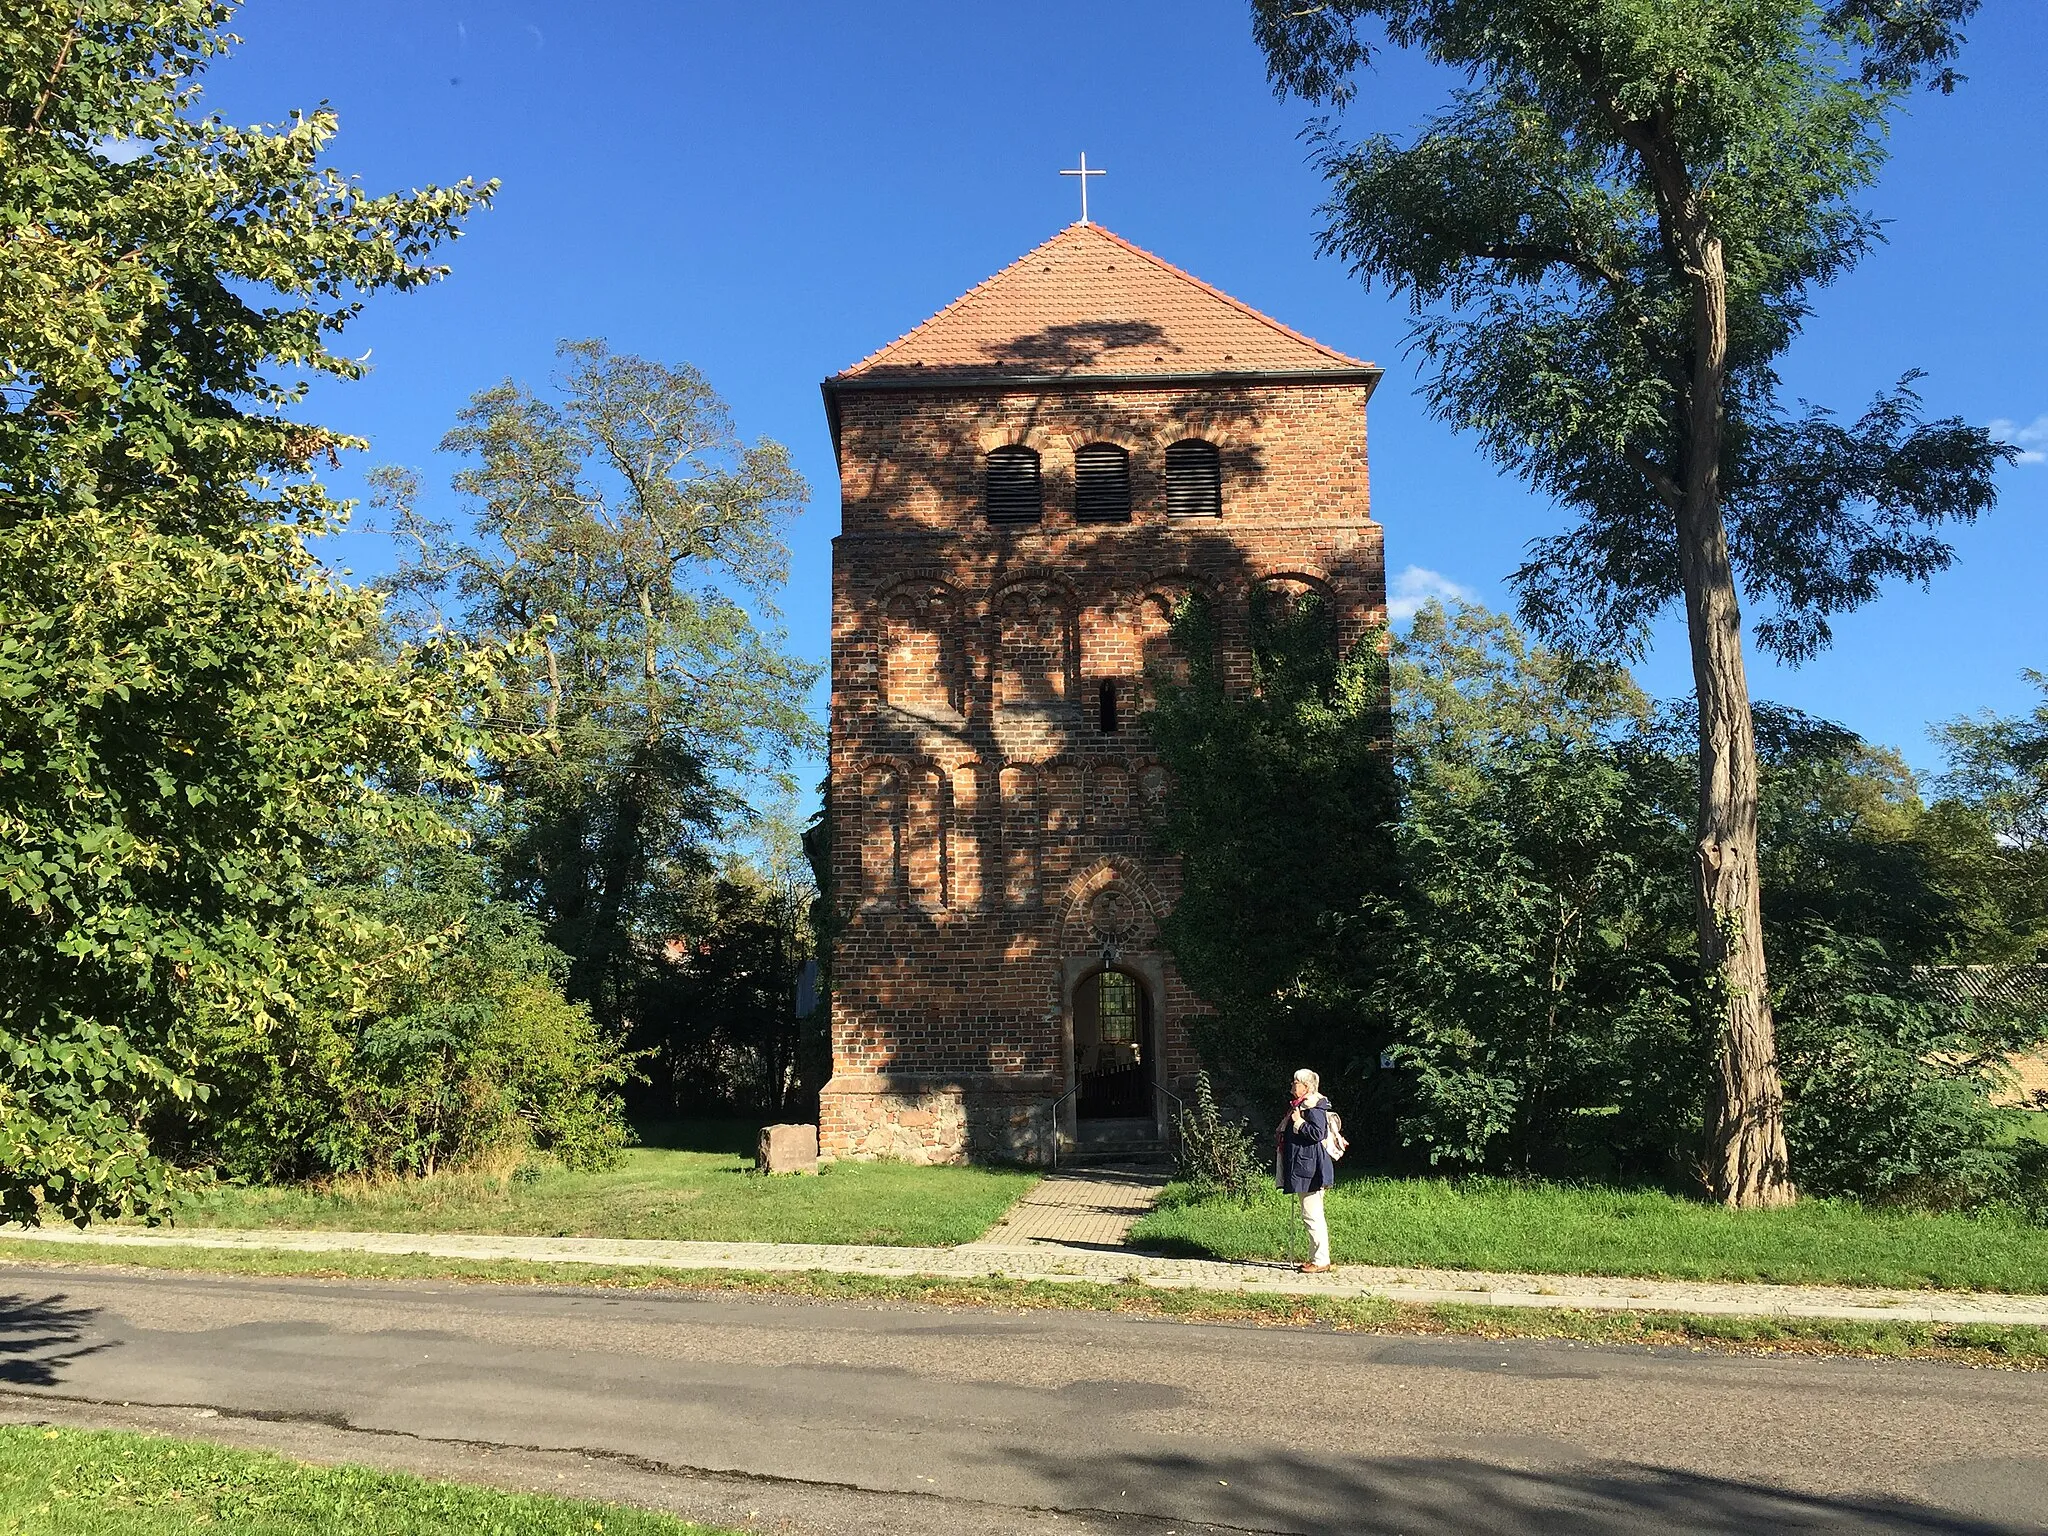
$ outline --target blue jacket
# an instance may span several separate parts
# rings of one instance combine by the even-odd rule
[[[1329,1100],[1319,1094],[1302,1112],[1302,1129],[1294,1130],[1292,1113],[1282,1119],[1276,1161],[1277,1180],[1280,1189],[1290,1194],[1301,1194],[1333,1186],[1335,1182],[1334,1164],[1323,1144],[1328,1132]]]

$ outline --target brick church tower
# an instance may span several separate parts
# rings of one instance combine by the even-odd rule
[[[1169,619],[1183,594],[1203,594],[1215,615],[1225,677],[1243,687],[1248,606],[1261,584],[1323,593],[1347,638],[1385,613],[1383,538],[1369,511],[1365,408],[1381,371],[1309,340],[1095,225],[1072,225],[901,338],[822,385],[841,477],[842,531],[834,544],[830,743],[831,897],[839,926],[831,965],[833,1075],[821,1098],[822,1150],[839,1156],[1047,1161],[1055,1142],[1162,1133],[1196,1066],[1186,1026],[1202,1006],[1179,979],[1159,936],[1178,887],[1176,863],[1151,846],[1147,813],[1170,788],[1138,725],[1150,680],[1177,667]]]

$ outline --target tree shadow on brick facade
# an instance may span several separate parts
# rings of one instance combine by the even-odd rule
[[[1020,335],[994,349],[1002,361],[887,371],[844,383],[826,382],[826,397],[835,449],[843,455],[856,445],[843,441],[851,402],[891,402],[889,451],[855,455],[876,471],[861,495],[849,498],[847,521],[878,532],[894,521],[886,509],[928,506],[934,500],[980,517],[982,461],[991,431],[1014,443],[1036,444],[1051,418],[1059,418],[1066,433],[1130,445],[1136,420],[1158,422],[1159,429],[1135,435],[1162,454],[1168,443],[1186,437],[1207,437],[1227,424],[1230,432],[1219,446],[1225,476],[1241,486],[1264,473],[1264,459],[1256,439],[1265,422],[1252,398],[1261,391],[1257,382],[1187,386],[1163,375],[1157,384],[1123,381],[1093,386],[1081,371],[1128,351],[1135,361],[1154,361],[1170,343],[1159,326],[1143,320],[1112,320],[1051,327]],[[1134,502],[1159,501],[1161,464],[1137,458],[1132,465]],[[1046,484],[1048,511],[1071,500],[1070,477],[1062,463]],[[1164,406],[1135,411],[1132,403],[1163,401]]]
[[[1366,504],[1362,384],[1356,381],[1090,378],[1089,372],[1174,365],[1159,328],[1141,320],[1038,330],[990,351],[1004,367],[905,370],[825,385],[842,465],[843,529],[834,551],[832,908],[842,925],[835,985],[835,1069],[850,1080],[877,1074],[1022,1076],[1040,1081],[1047,1106],[1067,1072],[1061,966],[1076,956],[1054,909],[1068,873],[1112,851],[1142,864],[1169,901],[1178,884],[1170,854],[1151,840],[1144,822],[1162,774],[1141,720],[1155,672],[1186,671],[1160,619],[1189,591],[1210,599],[1230,685],[1247,687],[1250,597],[1261,582],[1285,577],[1329,594],[1355,631],[1385,602],[1379,536]],[[990,522],[984,504],[984,465],[991,449],[1022,444],[1040,452],[1045,513],[1038,523]],[[1070,471],[1076,451],[1102,441],[1130,454],[1130,520],[1077,522]],[[1166,450],[1194,438],[1214,445],[1223,477],[1220,516],[1169,514]],[[1195,1005],[1172,975],[1161,987],[1161,1063],[1171,1084],[1193,1075],[1181,1025]],[[1002,1087],[968,1130],[977,1158],[1016,1138]]]

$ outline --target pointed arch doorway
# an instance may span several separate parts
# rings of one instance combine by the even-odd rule
[[[1072,1002],[1073,1050],[1076,1116],[1081,1121],[1152,1119],[1155,1113],[1153,1088],[1157,1050],[1157,1027],[1150,989],[1139,972],[1116,965],[1104,965],[1081,978],[1074,987]]]

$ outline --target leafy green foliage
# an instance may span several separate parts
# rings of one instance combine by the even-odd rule
[[[1698,1111],[1705,1055],[1691,1002],[1695,968],[1674,941],[1690,917],[1670,872],[1683,867],[1683,835],[1624,749],[1647,709],[1625,675],[1604,667],[1567,667],[1492,615],[1430,607],[1395,653],[1403,811],[1395,839],[1401,882],[1394,895],[1365,902],[1349,933],[1375,963],[1373,997],[1406,1088],[1403,1140],[1428,1148],[1430,1161],[1554,1170],[1562,1160],[1601,1170],[1660,1171],[1677,1125]]]
[[[1995,959],[2048,962],[2048,675],[2030,671],[2024,675],[2041,693],[2043,702],[2026,714],[2010,717],[1983,715],[1948,721],[1935,731],[1948,755],[1948,769],[1940,783],[1953,832],[1949,847],[1955,864],[1976,877],[1982,888],[1983,927],[2003,935]]]
[[[217,1097],[204,1114],[164,1128],[165,1139],[190,1160],[211,1164],[233,1179],[264,1182],[336,1175],[425,1174],[532,1147],[574,1167],[609,1167],[627,1140],[618,1089],[632,1073],[633,1061],[582,1005],[569,1003],[560,990],[566,959],[544,942],[536,919],[520,906],[491,898],[475,857],[431,848],[411,857],[370,860],[358,852],[352,880],[329,888],[376,971],[358,991],[311,1000],[275,1027],[257,1032],[226,1027],[204,1042]]]
[[[1788,1092],[1788,1126],[1814,1188],[1928,1205],[1970,1204],[1992,1199],[2038,1200],[2037,1171],[2013,1140],[2012,1114],[1991,1104],[2009,1053],[2037,1045],[2048,1032],[2048,1020],[1990,1008],[1956,996],[1940,984],[1941,967],[2003,958],[2010,937],[1983,910],[1999,908],[2003,879],[1954,853],[1966,830],[1973,846],[1991,841],[1989,826],[1960,802],[1925,807],[1913,776],[1895,754],[1867,747],[1845,730],[1783,710],[1763,713],[1765,920],[1778,956],[1773,974]]]
[[[510,382],[478,393],[442,446],[472,461],[454,480],[471,513],[466,537],[418,510],[416,480],[403,472],[383,471],[381,498],[414,551],[391,584],[412,634],[427,635],[446,627],[475,641],[518,636],[530,640],[496,725],[540,738],[544,751],[494,758],[490,772],[504,799],[485,840],[498,888],[539,912],[550,941],[570,956],[569,990],[613,1028],[625,1020],[663,942],[691,931],[719,842],[815,732],[804,705],[818,669],[787,654],[772,600],[788,569],[781,528],[807,494],[779,444],[740,442],[721,401],[698,372],[613,353],[599,341],[564,343],[560,399],[544,399]]]
[[[1954,559],[1943,530],[1994,505],[1994,473],[2015,451],[1957,418],[1926,420],[1910,372],[1850,425],[1821,408],[1783,403],[1775,363],[1799,334],[1816,291],[1848,272],[1881,237],[1881,224],[1856,202],[1883,166],[1887,129],[1916,78],[1949,91],[1972,0],[1707,0],[1676,6],[1626,0],[1253,0],[1254,26],[1277,90],[1344,105],[1379,41],[1417,51],[1465,82],[1405,145],[1381,132],[1347,143],[1325,124],[1321,152],[1332,192],[1322,244],[1363,277],[1410,298],[1431,409],[1577,518],[1568,531],[1535,539],[1516,577],[1523,617],[1542,637],[1586,655],[1638,656],[1658,615],[1684,604],[1698,705],[1695,897],[1699,958],[1719,1024],[1709,1175],[1719,1199],[1765,1206],[1793,1199],[1759,907],[1756,753],[1742,630],[1744,594],[1758,643],[1794,663],[1831,643],[1831,618],[1870,601],[1892,579],[1925,581]]]
[[[438,644],[387,654],[376,602],[330,583],[307,546],[340,515],[309,471],[353,442],[295,417],[307,386],[284,371],[356,377],[362,366],[329,346],[373,290],[417,288],[443,273],[427,257],[490,192],[470,185],[375,197],[319,162],[336,122],[325,112],[273,129],[237,129],[194,113],[196,76],[228,47],[229,5],[10,5],[0,66],[0,724],[0,1048],[4,1207],[25,1215],[43,1198],[73,1217],[160,1204],[161,1181],[138,1131],[155,1109],[196,1099],[195,1030],[275,1028],[307,989],[348,989],[355,956],[314,893],[313,865],[323,845],[408,816],[363,766],[396,765],[415,780],[463,779],[473,741],[458,718],[489,672],[486,658]]]
[[[717,1104],[754,1110],[772,1117],[814,1118],[818,1091],[830,1073],[830,1045],[823,1007],[801,1020],[794,1013],[797,974],[812,950],[811,906],[816,894],[807,871],[791,856],[760,865],[732,858],[708,890],[708,908],[692,921],[689,938],[676,940],[642,988],[635,1039],[648,1051],[654,1110],[668,1116]],[[794,854],[794,838],[784,838],[781,847]]]
[[[153,1100],[201,1097],[205,1090],[180,1079],[135,1047],[124,1032],[84,1020],[68,1029],[5,1037],[7,1054],[0,1066],[0,1163],[7,1175],[0,1183],[0,1219],[36,1225],[47,1208],[82,1226],[96,1216],[138,1214],[157,1221],[168,1203],[166,1171],[137,1123]]]
[[[1960,420],[1923,421],[1911,374],[1850,425],[1817,408],[1783,409],[1773,362],[1799,333],[1815,289],[1848,272],[1880,237],[1880,224],[1853,202],[1883,166],[1885,131],[1915,73],[1946,70],[1975,0],[1906,5],[1740,0],[1665,9],[1616,0],[1349,0],[1313,7],[1254,0],[1254,20],[1277,86],[1312,99],[1349,101],[1374,49],[1370,26],[1472,81],[1404,145],[1383,134],[1350,143],[1325,135],[1323,167],[1334,189],[1323,243],[1365,278],[1409,295],[1419,315],[1413,339],[1435,371],[1426,392],[1439,416],[1476,434],[1492,457],[1581,515],[1574,529],[1538,540],[1517,576],[1526,618],[1544,634],[1597,651],[1634,651],[1654,616],[1681,597],[1678,502],[1697,481],[1693,410],[1708,390],[1725,416],[1715,471],[1735,569],[1760,614],[1759,641],[1794,661],[1829,643],[1829,616],[1867,602],[1893,577],[1923,581],[1954,558],[1934,527],[1978,516],[1995,498],[1990,473],[2011,451]],[[1713,242],[1725,272],[1726,380],[1700,374],[1701,268],[1692,242]]]
[[[1374,714],[1276,716],[1259,701],[1169,693],[1174,730],[1160,739],[1182,803],[1163,831],[1176,849],[1219,836],[1280,823],[1303,803],[1299,781],[1250,773],[1224,786],[1205,781],[1314,750],[1322,763],[1383,754],[1399,792],[1374,856],[1291,894],[1303,905],[1283,970],[1250,949],[1268,939],[1225,903],[1184,907],[1170,935],[1219,972],[1243,978],[1203,1045],[1249,1081],[1281,1059],[1311,1061],[1340,1076],[1362,1153],[1396,1161],[1403,1146],[1437,1164],[1503,1171],[1694,1182],[1713,1062],[1686,882],[1695,724],[1688,710],[1654,711],[1623,672],[1535,647],[1500,616],[1431,606],[1392,647],[1393,743],[1382,744]],[[1905,764],[1837,727],[1768,706],[1760,710],[1765,919],[1793,1145],[1812,1190],[1936,1205],[2031,1199],[2027,1157],[1992,1098],[2005,1054],[2040,1039],[2045,1021],[1964,1006],[1937,988],[1929,968],[1976,960],[1999,935],[1985,925],[1982,868],[1954,851],[1991,835],[1959,802],[1927,808]],[[1335,846],[1323,825],[1306,817],[1289,832],[1301,848]]]
[[[1197,1071],[1190,1105],[1179,1112],[1175,1150],[1176,1176],[1199,1195],[1219,1194],[1246,1203],[1268,1185],[1268,1162],[1260,1154],[1251,1131],[1242,1119],[1226,1114],[1217,1103],[1208,1071]]]
[[[1341,659],[1334,652],[1328,612],[1319,599],[1262,592],[1253,619],[1254,690],[1244,694],[1225,689],[1210,611],[1192,598],[1176,617],[1180,651],[1191,660],[1184,686],[1164,676],[1153,680],[1158,701],[1142,723],[1176,778],[1160,834],[1181,859],[1182,892],[1166,923],[1167,939],[1188,982],[1217,1012],[1197,1027],[1232,1096],[1254,1102],[1283,1089],[1294,1066],[1292,1043],[1317,1034],[1320,1002],[1331,990],[1314,973],[1344,963],[1331,949],[1332,922],[1387,870],[1384,829],[1392,808],[1386,729],[1386,672],[1378,635],[1366,635]]]
[[[1998,841],[2026,854],[2048,849],[2048,675],[2029,670],[2025,676],[2043,695],[2043,702],[2027,715],[2016,717],[1967,717],[1943,724],[1936,733],[1949,752],[1951,762],[1942,787],[1986,814]]]
[[[1946,68],[1972,0],[1906,6],[1743,0],[1662,9],[1622,0],[1347,0],[1315,8],[1255,0],[1253,17],[1277,86],[1314,99],[1349,99],[1372,52],[1371,24],[1473,82],[1404,145],[1385,135],[1322,142],[1331,186],[1325,248],[1415,302],[1415,341],[1434,370],[1427,397],[1441,417],[1476,434],[1494,458],[1581,515],[1576,528],[1538,541],[1518,574],[1526,617],[1544,633],[1598,650],[1633,650],[1653,617],[1681,596],[1675,497],[1694,482],[1692,408],[1710,388],[1726,414],[1717,468],[1734,565],[1761,617],[1759,641],[1795,661],[1829,642],[1828,616],[1870,601],[1888,578],[1924,579],[1954,558],[1933,527],[1978,516],[1995,496],[1989,473],[2010,452],[1961,420],[1923,421],[1910,375],[1850,425],[1817,408],[1783,409],[1773,364],[1802,326],[1813,290],[1848,272],[1881,236],[1878,222],[1854,203],[1883,165],[1885,131],[1915,73]],[[1699,375],[1700,268],[1689,238],[1713,241],[1726,268],[1726,383]]]
[[[1875,941],[1829,933],[1798,951],[1783,985],[1781,1038],[1789,1100],[1788,1125],[1813,1188],[1938,1209],[2006,1199],[2028,1204],[2036,1195],[2024,1181],[2031,1168],[2012,1138],[2011,1113],[1996,1110],[1987,1099],[2008,1050],[2039,1043],[2040,1032],[1960,1008],[1937,992],[1927,978]]]

